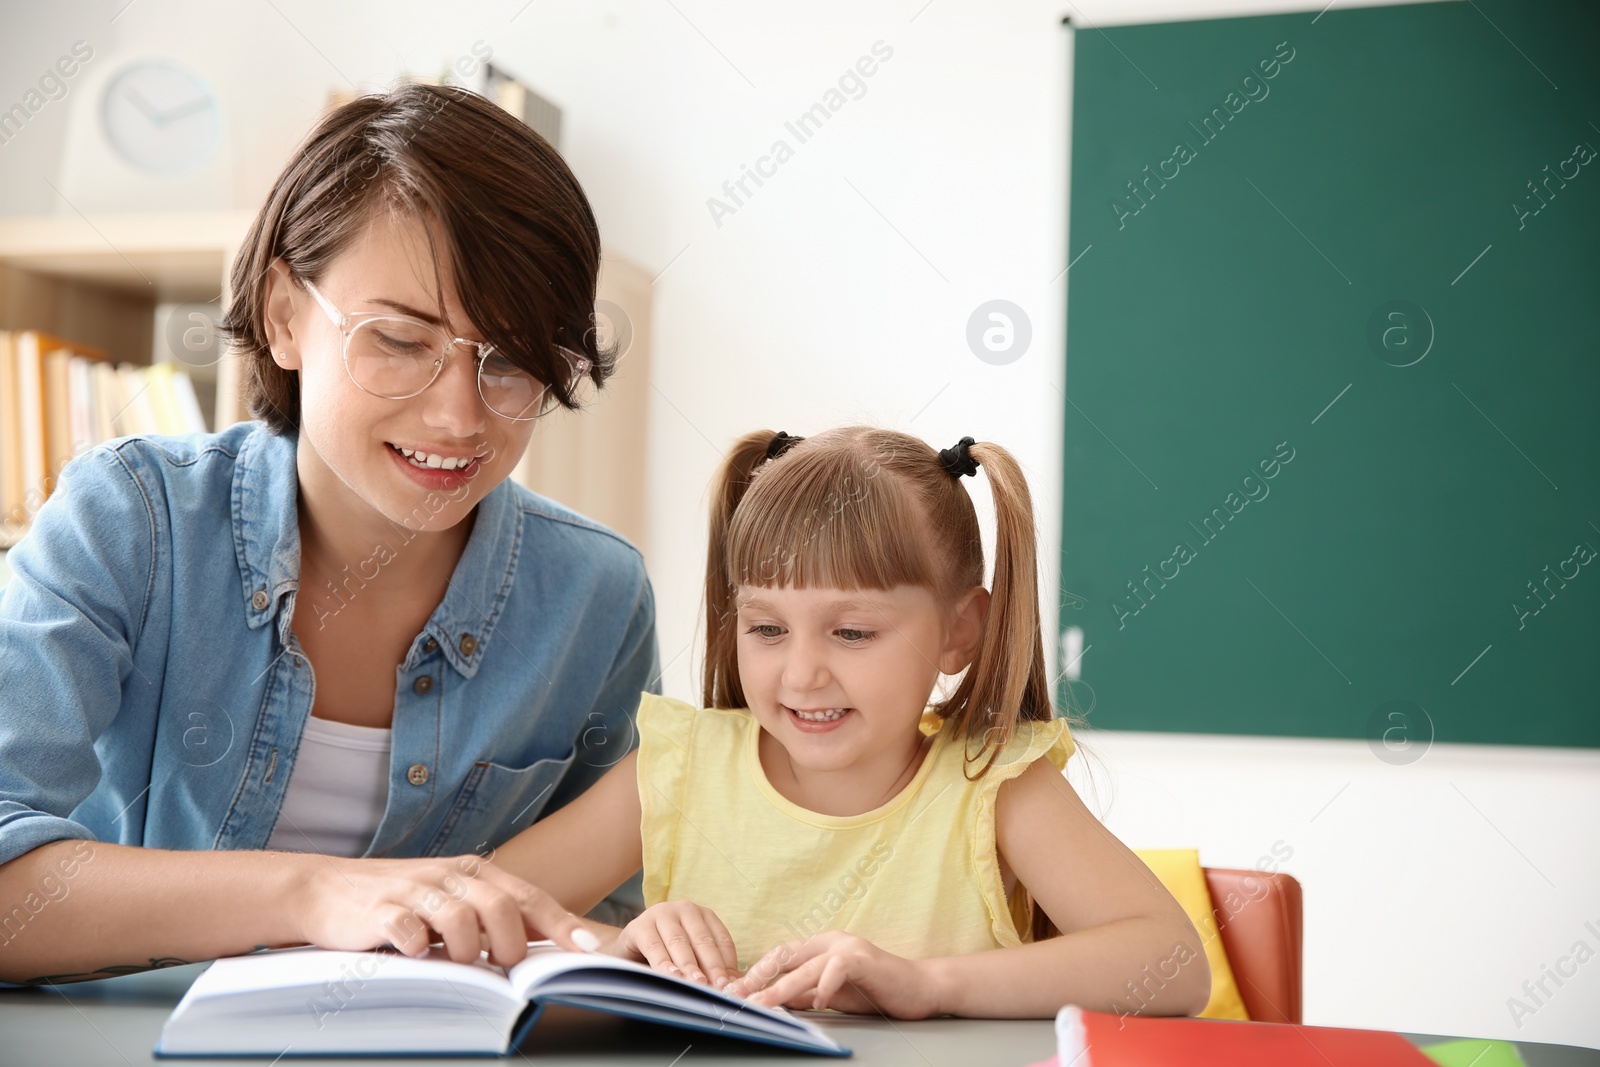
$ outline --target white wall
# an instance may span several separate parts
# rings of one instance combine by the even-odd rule
[[[1538,980],[1580,941],[1600,949],[1600,903],[1600,866],[1591,829],[1600,798],[1600,758],[1564,750],[1435,744],[1418,763],[1398,768],[1375,759],[1365,742],[1098,732],[1090,736],[1097,805],[1114,834],[1141,847],[1194,847],[1209,866],[1261,867],[1279,842],[1293,854],[1281,867],[1303,882],[1306,920],[1304,990],[1307,1022],[1600,1046],[1600,962],[1589,960],[1561,988],[1547,978],[1542,1003],[1528,999],[1520,986]],[[1514,1022],[1506,1000],[1515,995],[1534,1011]],[[1071,778],[1085,792],[1082,767]]]
[[[966,433],[1011,447],[1033,476],[1052,602],[1059,523],[1066,133],[1069,73],[1063,2],[952,0],[748,6],[721,0],[627,0],[451,5],[287,1],[222,8],[192,0],[140,0],[111,23],[123,0],[67,11],[7,10],[0,45],[0,105],[20,97],[33,71],[79,36],[94,42],[103,71],[134,55],[172,55],[215,84],[231,115],[235,203],[253,207],[330,87],[438,69],[479,42],[566,110],[565,152],[595,203],[607,245],[657,272],[650,562],[658,596],[666,690],[690,697],[706,486],[725,445],[757,426],[800,433],[865,419],[918,433],[942,447]],[[1518,748],[1436,746],[1419,764],[1397,769],[1374,759],[1363,743],[1114,734],[1089,741],[1103,764],[1097,797],[1114,831],[1136,846],[1198,845],[1207,864],[1252,866],[1280,839],[1294,851],[1285,867],[1307,887],[1307,1021],[1600,1045],[1600,963],[1588,963],[1518,1028],[1505,1002],[1581,939],[1600,949],[1600,857],[1591,828],[1600,804],[1600,755]],[[880,39],[894,54],[835,117],[719,228],[705,202],[786,134],[784,129]],[[26,129],[31,154],[0,147],[0,213],[45,211],[40,170],[71,109],[53,104]],[[963,339],[967,317],[979,303],[999,296],[1021,305],[1033,321],[1032,349],[1019,362],[998,368],[976,360]],[[1319,8],[1322,4],[1100,2],[1081,25]]]

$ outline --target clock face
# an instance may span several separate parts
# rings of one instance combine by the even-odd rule
[[[195,74],[168,60],[134,62],[111,79],[100,102],[104,131],[110,143],[129,164],[154,174],[178,174],[198,168],[210,159],[220,144],[221,114],[217,101],[206,84]]]

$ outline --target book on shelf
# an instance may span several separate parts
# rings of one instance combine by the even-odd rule
[[[506,970],[481,959],[471,964],[453,962],[439,947],[416,959],[392,951],[342,952],[310,947],[277,950],[217,960],[196,979],[165,1023],[154,1052],[157,1057],[282,1056],[508,1055],[523,1042],[545,1005],[558,1004],[831,1056],[850,1055],[816,1026],[783,1010],[757,1006],[721,991],[608,956],[566,952],[545,942],[529,944],[528,957]]]
[[[34,330],[0,331],[0,548],[14,542],[52,491],[63,469],[75,456],[104,441],[131,434],[177,434],[207,430],[189,375],[169,364],[113,366],[106,352]]]

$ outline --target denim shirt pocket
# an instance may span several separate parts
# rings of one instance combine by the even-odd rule
[[[450,810],[424,854],[432,856],[480,852],[504,843],[496,838],[514,836],[513,830],[525,829],[539,817],[577,756],[576,746],[564,756],[540,760],[520,769],[481,759],[474,763]]]

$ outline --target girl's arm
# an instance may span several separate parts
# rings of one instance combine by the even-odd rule
[[[491,857],[496,866],[541,887],[574,914],[585,914],[642,867],[641,817],[642,812],[638,791],[635,750],[621,760],[593,785],[561,809],[542,818],[498,848]]]
[[[500,847],[491,857],[497,867],[536,883],[572,912],[585,914],[642,866],[641,819],[635,752],[629,754],[583,794],[553,814],[546,816]],[[660,970],[720,987],[737,976],[737,956],[733,939],[712,911],[685,901],[659,902],[620,930],[592,922],[585,925],[599,936],[604,952],[641,960]]]
[[[1210,994],[1210,969],[1201,940],[1180,905],[1135,854],[1099,823],[1064,776],[1044,758],[998,790],[995,837],[1000,855],[1063,934],[1046,941],[966,956],[926,961],[932,976],[938,1013],[977,1017],[1048,1017],[1068,1003],[1099,1011],[1156,1015],[1187,1015],[1203,1011]]]
[[[915,961],[893,956],[860,938],[836,932],[778,946],[751,967],[748,977],[733,988],[759,1003],[888,1014],[908,1018],[947,1014],[971,1017],[1046,1018],[1068,1003],[1096,1010],[1159,1015],[1194,1014],[1203,1009],[1209,997],[1211,972],[1199,938],[1183,910],[1142,862],[1092,815],[1064,777],[1044,758],[999,789],[995,814],[998,852],[1063,935],[1045,941],[961,956]]]

